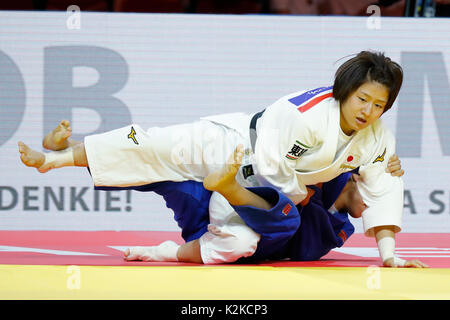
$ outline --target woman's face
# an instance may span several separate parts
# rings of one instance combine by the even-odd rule
[[[351,135],[352,133],[363,129],[375,122],[383,113],[389,97],[389,91],[386,86],[374,81],[370,81],[363,84],[357,89],[342,103],[341,108],[340,122],[341,128],[346,135]]]

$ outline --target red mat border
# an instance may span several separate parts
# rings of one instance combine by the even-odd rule
[[[123,260],[123,253],[108,246],[149,246],[158,244],[165,240],[172,240],[179,243],[184,243],[179,232],[157,231],[0,231],[0,246],[20,247],[40,249],[72,251],[99,254],[103,254],[98,256],[78,255],[59,255],[26,251],[22,252],[0,251],[0,264],[33,265],[76,265],[131,266],[196,266],[198,264],[166,262],[145,262],[139,261],[131,262]],[[446,246],[450,246],[450,234],[442,233],[427,234],[423,233],[404,233],[397,235],[396,244],[397,248],[423,248],[430,253],[430,248],[443,248],[436,251],[439,257],[430,257],[434,254],[422,253],[418,259],[434,268],[450,268],[450,251],[446,252]],[[357,267],[382,266],[379,257],[361,257],[340,252],[332,251],[318,261],[299,262],[289,261],[269,261],[251,265],[282,267]],[[363,247],[376,248],[375,239],[366,237],[362,234],[355,234],[344,244],[343,248],[352,247]],[[222,264],[229,266],[243,266],[243,264]]]

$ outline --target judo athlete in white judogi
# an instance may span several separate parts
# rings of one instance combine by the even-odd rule
[[[236,113],[203,118],[198,122],[161,128],[156,127],[144,130],[136,124],[101,134],[85,137],[84,143],[78,144],[61,151],[42,154],[30,149],[22,143],[18,143],[22,161],[27,165],[35,167],[42,173],[54,168],[73,165],[89,167],[95,187],[139,187],[162,181],[202,181],[209,174],[221,168],[238,144],[244,145],[245,155],[236,179],[244,187],[270,187],[286,196],[296,205],[308,196],[306,186],[329,181],[343,173],[359,168],[358,188],[367,207],[362,216],[365,234],[376,238],[382,261],[385,266],[404,266],[404,261],[395,257],[395,234],[401,230],[403,202],[403,183],[400,177],[393,177],[385,172],[387,161],[395,152],[395,138],[378,118],[394,104],[402,83],[402,71],[400,66],[382,54],[363,51],[343,64],[337,71],[333,87],[325,87],[293,93],[282,98],[255,115]],[[228,238],[239,239],[239,255],[248,256],[255,250],[259,236],[242,221],[225,199],[218,198],[210,204],[222,212],[214,225],[199,239],[203,262],[208,263],[219,263],[228,258],[221,249],[224,238],[216,235],[226,234]]]

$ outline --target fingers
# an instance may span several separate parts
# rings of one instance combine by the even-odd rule
[[[401,161],[397,159],[398,160],[389,161],[387,167],[389,168],[393,168],[397,167],[401,168]]]
[[[404,265],[405,268],[429,268],[429,266],[422,262],[416,259],[412,260],[407,260]],[[395,258],[389,258],[383,262],[383,266],[385,267],[389,267],[394,268],[399,267],[395,264],[394,259]]]
[[[389,158],[388,165],[388,166],[393,164],[400,165],[401,162],[400,161],[397,155],[395,154],[393,155]]]
[[[389,173],[393,176],[401,176],[404,174],[404,170],[401,169],[401,162],[398,158],[397,155],[394,154],[389,160],[386,170],[387,173]]]
[[[410,260],[406,261],[405,266],[405,267],[416,268],[429,268],[429,266],[422,262],[416,259],[414,260]]]
[[[394,154],[389,158],[389,162],[394,161],[395,161],[399,160],[398,156],[395,154]]]
[[[391,172],[398,170],[402,169],[401,168],[401,165],[398,160],[397,162],[393,162],[388,164],[387,169]]]
[[[393,176],[397,176],[399,177],[403,175],[404,174],[404,170],[403,170],[399,167],[394,168],[390,169],[389,166],[387,169],[386,167],[386,172],[391,174]]]

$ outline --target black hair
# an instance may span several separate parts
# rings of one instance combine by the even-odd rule
[[[336,72],[333,90],[333,97],[342,104],[348,97],[362,85],[367,82],[374,81],[386,86],[389,91],[389,96],[388,101],[384,109],[384,113],[391,108],[400,90],[403,80],[403,71],[400,65],[384,55],[384,53],[367,51],[362,51],[354,57],[348,60],[341,65]]]

